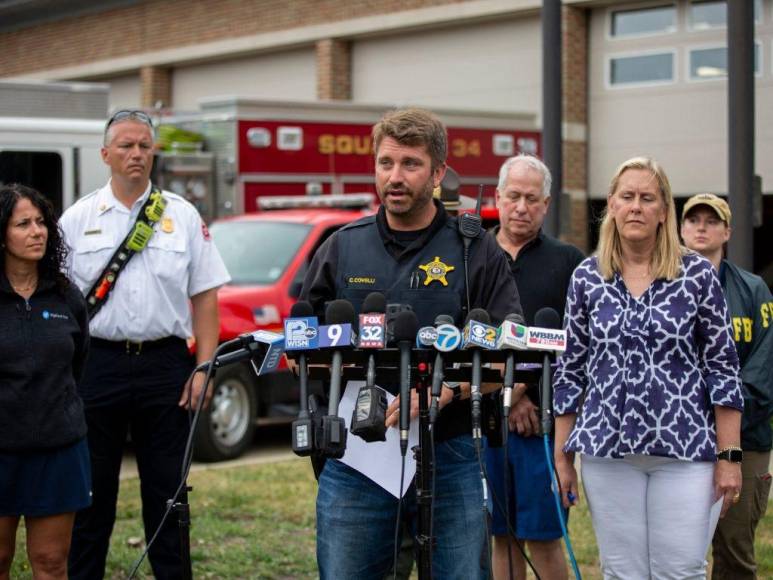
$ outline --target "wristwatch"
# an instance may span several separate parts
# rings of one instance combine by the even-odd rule
[[[725,460],[731,463],[742,463],[743,457],[743,452],[741,448],[733,446],[728,447],[724,448],[717,454],[717,460]]]
[[[443,385],[452,391],[453,395],[452,400],[456,401],[460,400],[462,396],[462,392],[461,383],[457,382],[444,382]]]

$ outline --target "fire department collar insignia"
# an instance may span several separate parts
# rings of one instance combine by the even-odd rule
[[[446,277],[447,274],[455,269],[455,267],[447,265],[440,260],[440,257],[436,256],[433,260],[423,265],[419,265],[419,269],[423,270],[427,274],[423,284],[427,286],[434,281],[439,281],[443,286],[447,286],[448,284]]]

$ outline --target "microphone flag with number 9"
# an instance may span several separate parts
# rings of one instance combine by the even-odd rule
[[[352,332],[350,324],[333,324],[329,325],[324,325],[319,327],[319,348],[333,348],[339,346],[350,346]]]

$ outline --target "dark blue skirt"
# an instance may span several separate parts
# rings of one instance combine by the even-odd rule
[[[16,516],[39,517],[78,511],[91,505],[91,474],[88,441],[84,438],[71,445],[53,450],[31,451],[16,453],[0,452],[0,516]]]

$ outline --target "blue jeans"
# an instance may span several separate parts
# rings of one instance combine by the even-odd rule
[[[395,520],[399,500],[366,477],[336,460],[328,460],[320,477],[317,501],[317,558],[321,580],[338,580],[383,578],[389,571],[393,561]],[[488,578],[489,563],[486,547],[486,523],[479,469],[471,437],[464,435],[436,444],[435,452],[437,468],[435,489],[434,532],[436,543],[433,552],[433,576],[437,578],[468,580]],[[403,516],[408,518],[415,533],[417,511],[415,487],[412,483],[403,502]]]

